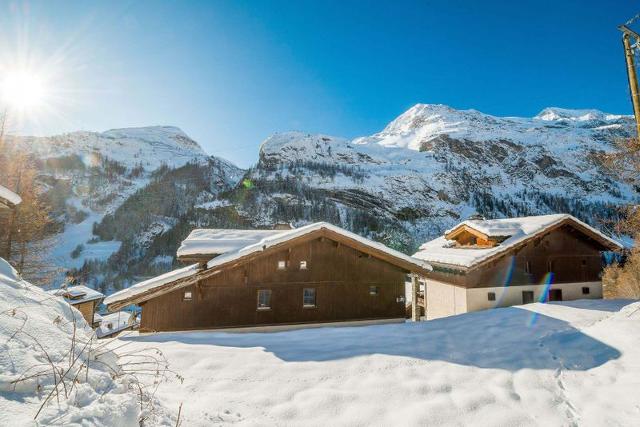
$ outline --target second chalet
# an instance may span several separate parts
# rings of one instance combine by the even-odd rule
[[[135,304],[142,308],[140,331],[144,332],[243,327],[353,321],[402,321],[405,317],[405,278],[408,273],[424,276],[431,267],[426,263],[331,224],[321,222],[290,230],[194,230],[178,250],[178,258],[193,264],[137,284],[107,297],[105,303],[111,311]]]
[[[601,276],[605,263],[604,253],[624,249],[619,243],[592,227],[568,214],[488,220],[477,218],[464,221],[446,232],[443,236],[423,244],[414,256],[431,264],[434,270],[426,274],[426,317],[431,319],[491,308],[539,302],[568,300],[588,298],[602,298],[602,287]]]

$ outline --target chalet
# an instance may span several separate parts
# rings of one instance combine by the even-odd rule
[[[101,303],[105,296],[100,292],[85,286],[79,285],[56,289],[47,291],[52,295],[64,298],[65,301],[76,308],[83,316],[89,325],[95,328],[99,325],[100,319],[95,312],[97,306]]]
[[[422,245],[414,256],[427,262],[434,268],[426,274],[426,317],[430,319],[490,308],[530,303],[536,301],[554,301],[587,298],[602,298],[601,274],[603,269],[603,252],[622,250],[622,245],[590,226],[569,215],[559,214],[507,219],[484,220],[480,218],[467,220],[447,231],[443,236]]]
[[[290,230],[194,230],[178,250],[178,258],[193,264],[137,284],[107,297],[105,301],[110,312],[136,303],[142,310],[140,330],[144,332],[199,329],[208,329],[352,321],[382,321],[403,320],[405,316],[405,278],[408,273],[423,275],[430,267],[426,263],[333,225],[321,222]]]

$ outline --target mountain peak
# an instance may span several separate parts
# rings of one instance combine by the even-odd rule
[[[577,122],[586,121],[598,120],[602,121],[613,120],[623,117],[622,115],[616,115],[605,113],[596,109],[569,109],[554,107],[547,107],[533,118],[545,121],[579,121]]]

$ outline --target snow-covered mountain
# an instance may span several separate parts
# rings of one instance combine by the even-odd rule
[[[178,128],[167,126],[154,126],[141,128],[115,129],[100,133],[92,132],[76,132],[48,137],[12,137],[8,139],[10,149],[29,151],[36,156],[41,173],[40,178],[53,206],[53,213],[61,231],[52,236],[48,245],[51,263],[63,271],[82,267],[87,260],[104,261],[121,248],[121,241],[117,239],[101,239],[93,234],[95,225],[101,223],[105,216],[113,215],[121,205],[151,184],[177,168],[201,168],[209,170],[219,178],[211,181],[211,195],[233,187],[242,175],[243,171],[227,161],[207,155],[199,145]],[[120,225],[122,229],[129,229],[133,225],[127,222]],[[164,228],[157,225],[150,226],[159,232]]]
[[[195,142],[177,128],[161,127],[116,130],[100,133],[81,132],[48,138],[20,138],[44,158],[42,167],[53,191],[65,180],[71,181],[63,202],[68,211],[84,211],[89,215],[66,215],[64,232],[55,247],[60,266],[73,269],[73,276],[110,290],[176,266],[174,255],[179,242],[195,227],[271,227],[274,223],[289,222],[299,225],[313,221],[329,221],[408,252],[476,211],[490,217],[498,217],[566,212],[599,227],[601,218],[616,218],[619,206],[638,198],[636,190],[623,183],[601,166],[601,154],[615,149],[615,140],[632,135],[633,118],[590,110],[546,109],[533,118],[496,117],[473,110],[462,111],[441,105],[419,104],[406,111],[377,134],[353,139],[296,132],[276,133],[261,144],[258,163],[246,172],[221,159],[207,156]]]
[[[419,104],[404,113],[377,134],[352,140],[337,137],[290,132],[274,135],[262,144],[259,163],[251,173],[253,179],[267,187],[281,185],[289,179],[294,185],[270,197],[288,198],[288,204],[305,202],[300,188],[322,194],[323,199],[337,207],[343,224],[354,226],[353,216],[370,216],[385,222],[407,237],[405,243],[430,237],[477,210],[491,217],[568,211],[594,223],[598,216],[613,215],[613,207],[637,197],[634,189],[618,181],[601,167],[600,154],[613,150],[615,139],[631,135],[633,121],[630,117],[607,114],[594,110],[569,110],[549,107],[533,118],[499,118],[473,110],[459,111],[446,106]],[[277,207],[264,215],[270,219]]]

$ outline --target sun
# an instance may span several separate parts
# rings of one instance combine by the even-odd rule
[[[40,106],[44,103],[46,96],[46,86],[43,79],[35,73],[25,70],[7,72],[2,78],[1,93],[0,95],[4,104],[8,107],[23,111],[33,109]]]

